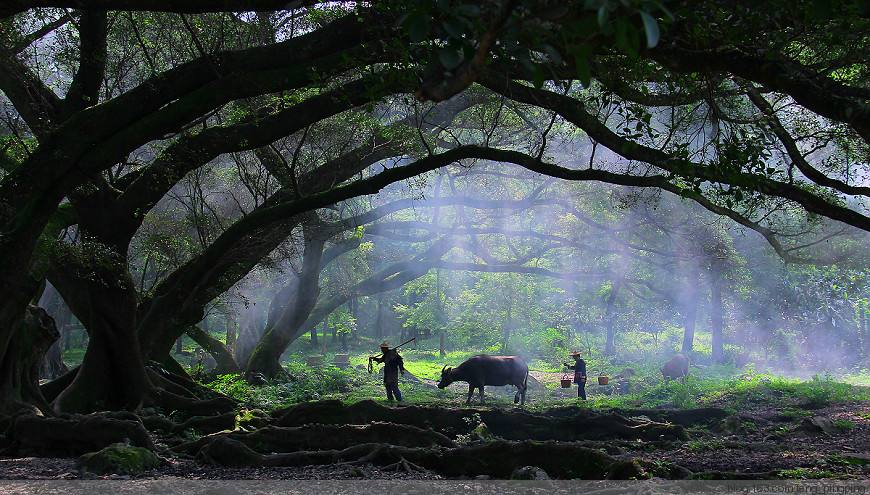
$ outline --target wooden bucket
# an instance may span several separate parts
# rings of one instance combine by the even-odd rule
[[[569,374],[564,374],[560,380],[561,388],[570,388],[572,383],[572,379]]]

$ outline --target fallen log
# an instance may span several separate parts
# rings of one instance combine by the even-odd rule
[[[354,445],[374,443],[410,447],[455,446],[454,442],[441,433],[408,425],[375,422],[367,425],[315,425],[311,424],[298,427],[265,427],[249,432],[239,431],[208,436],[171,448],[174,452],[194,455],[206,446],[223,438],[229,438],[245,445],[252,450],[262,453],[306,451],[319,450],[341,450]]]
[[[587,414],[568,417],[549,417],[521,411],[506,411],[498,409],[486,409],[466,408],[459,409],[425,406],[386,407],[373,401],[362,401],[348,406],[335,400],[299,404],[293,407],[275,412],[276,424],[280,426],[296,426],[308,423],[335,424],[363,424],[376,421],[410,425],[422,428],[433,428],[448,434],[466,434],[482,420],[494,435],[509,440],[553,440],[570,441],[607,439],[654,440],[688,439],[682,426],[651,421],[631,420],[617,414],[600,414],[591,412]]]
[[[125,443],[153,450],[154,446],[150,436],[144,425],[131,414],[125,418],[112,417],[99,414],[79,415],[61,418],[55,417],[48,418],[34,415],[23,415],[15,418],[8,434],[20,453],[44,456],[75,456],[98,450],[116,443]]]
[[[546,442],[527,441],[519,442],[498,441],[463,447],[407,447],[384,444],[361,444],[341,450],[302,451],[290,453],[265,455],[255,451],[243,443],[228,437],[220,437],[202,448],[196,458],[199,462],[224,466],[245,467],[263,466],[280,467],[352,463],[369,463],[380,466],[410,466],[434,472],[449,477],[469,477],[485,475],[495,478],[507,479],[515,469],[530,465],[538,466],[554,478],[571,479],[623,479],[642,478],[647,477],[639,464],[633,461],[621,461],[601,452],[571,443],[550,441]]]

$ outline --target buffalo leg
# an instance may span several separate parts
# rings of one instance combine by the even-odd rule
[[[473,384],[469,384],[469,390],[466,403],[467,405],[471,403],[471,399],[475,388]]]
[[[484,389],[485,387],[481,385],[480,387],[479,385],[479,389],[480,401],[482,405],[484,402]]]

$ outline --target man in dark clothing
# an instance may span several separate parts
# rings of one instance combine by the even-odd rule
[[[563,364],[568,368],[574,370],[573,382],[578,384],[578,397],[586,401],[585,385],[587,380],[586,363],[581,357],[581,354],[577,351],[573,351],[571,355],[575,362],[573,366],[566,363]]]
[[[380,347],[382,354],[380,357],[369,357],[370,361],[372,361],[384,364],[384,383],[388,400],[394,400],[394,395],[397,401],[402,402],[402,396],[398,386],[398,380],[399,370],[403,376],[405,372],[402,358],[398,353],[396,349],[391,349],[385,340]]]

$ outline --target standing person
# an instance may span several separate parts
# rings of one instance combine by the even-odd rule
[[[384,363],[384,383],[388,400],[393,401],[395,395],[395,399],[400,402],[402,401],[402,396],[398,386],[398,380],[399,370],[403,376],[405,372],[402,358],[398,353],[396,349],[391,349],[388,342],[384,341],[380,347],[382,354],[380,357],[369,357],[370,362]]]
[[[574,365],[570,365],[567,363],[563,363],[567,368],[574,370],[573,382],[578,385],[578,397],[586,401],[586,396],[585,387],[587,379],[586,364],[582,358],[580,352],[576,351],[572,351],[571,356],[574,360]]]

